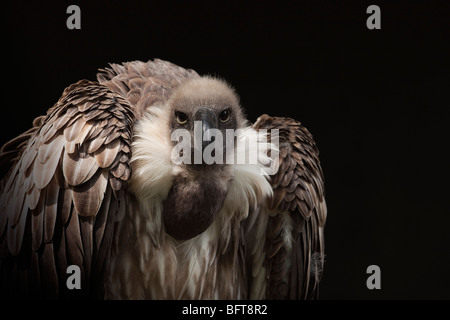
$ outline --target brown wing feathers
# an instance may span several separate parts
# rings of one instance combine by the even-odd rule
[[[280,162],[278,172],[270,178],[274,193],[268,204],[269,211],[277,213],[270,216],[266,233],[266,251],[267,283],[266,298],[273,299],[305,299],[317,297],[320,278],[323,264],[324,248],[323,229],[326,217],[326,206],[324,197],[323,174],[318,157],[319,153],[311,134],[298,122],[292,119],[272,117],[263,114],[253,126],[257,129],[279,129],[279,152]],[[285,240],[287,231],[292,239],[292,246],[287,246]]]
[[[1,151],[0,158],[12,164],[10,171],[2,180],[0,235],[3,281],[16,270],[29,270],[27,277],[19,277],[23,287],[29,286],[32,294],[52,296],[58,293],[58,284],[65,288],[65,279],[61,279],[68,265],[75,264],[83,268],[84,285],[87,289],[93,256],[97,263],[95,267],[96,272],[102,269],[102,261],[98,260],[97,253],[101,252],[102,246],[110,246],[116,213],[125,205],[125,194],[122,187],[129,177],[131,169],[129,165],[131,139],[133,123],[133,113],[127,101],[98,83],[83,80],[67,88],[56,105],[49,110],[45,118],[41,117],[34,122],[35,127],[4,146]],[[109,210],[110,203],[114,203],[115,212]],[[9,280],[12,287],[18,278]]]

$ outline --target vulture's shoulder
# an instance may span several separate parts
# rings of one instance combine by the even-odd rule
[[[268,130],[269,137],[273,140],[272,131],[276,129],[279,148],[278,161],[278,170],[269,180],[274,192],[261,211],[268,215],[265,244],[266,258],[265,262],[266,274],[264,278],[266,282],[266,291],[264,297],[270,299],[305,299],[318,298],[318,285],[321,279],[324,261],[324,229],[327,213],[327,208],[325,200],[324,178],[319,159],[319,151],[311,133],[299,122],[290,118],[261,115],[253,126],[257,130]],[[262,286],[255,285],[259,290]]]
[[[97,75],[98,81],[123,97],[134,107],[137,118],[140,118],[145,110],[150,106],[161,103],[167,100],[173,89],[186,80],[190,78],[199,77],[198,73],[191,69],[185,69],[170,62],[156,59],[146,62],[136,61],[128,62],[121,64],[110,64],[110,66],[104,69],[100,69]]]

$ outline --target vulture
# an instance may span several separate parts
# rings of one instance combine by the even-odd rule
[[[300,122],[290,118],[262,115],[253,124],[247,120],[237,94],[228,83],[217,77],[205,76],[163,60],[155,59],[147,62],[136,61],[114,64],[99,70],[96,81],[82,80],[67,87],[56,104],[34,120],[31,128],[3,145],[0,151],[0,290],[2,297],[37,298],[155,299],[317,299],[324,263],[324,227],[327,213],[323,174],[318,156],[319,152],[311,134]],[[242,154],[247,154],[242,162],[236,160]]]

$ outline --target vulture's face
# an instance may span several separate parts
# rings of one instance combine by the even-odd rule
[[[171,139],[178,157],[177,161],[186,165],[193,164],[202,166],[186,166],[187,171],[200,170],[199,174],[204,174],[207,169],[217,169],[217,165],[225,163],[226,147],[227,140],[234,139],[236,130],[244,126],[243,115],[236,95],[232,89],[222,82],[211,78],[201,78],[188,81],[176,90],[169,101],[170,114],[169,118],[170,124]],[[232,141],[228,141],[230,147]]]
[[[236,130],[245,127],[245,121],[236,94],[226,83],[212,78],[203,77],[188,81],[177,88],[169,99],[167,107],[170,111],[169,118],[169,125],[173,150],[172,154],[177,156],[178,164],[181,169],[174,177],[172,185],[164,204],[163,215],[166,232],[178,240],[185,240],[196,236],[208,228],[222,207],[233,177],[232,164],[226,161],[227,147],[234,147]]]

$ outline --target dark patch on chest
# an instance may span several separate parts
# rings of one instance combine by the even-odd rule
[[[174,181],[167,198],[163,204],[163,215],[165,231],[177,240],[186,240],[195,237],[207,229],[223,206],[227,193],[228,182],[218,181],[214,181],[207,179],[190,180],[185,178],[176,178]]]

